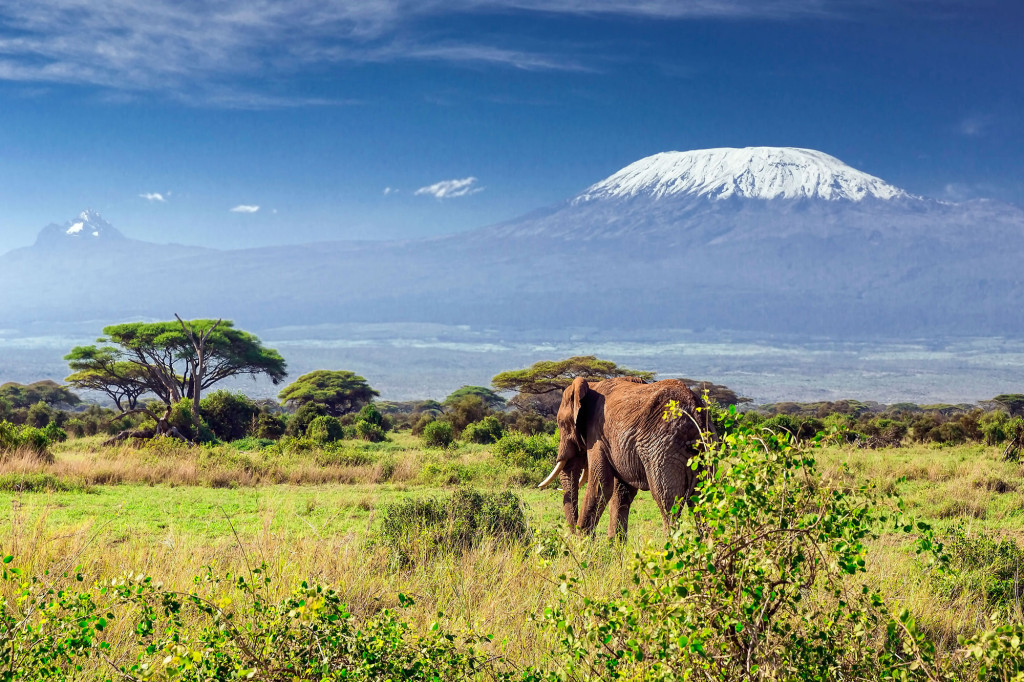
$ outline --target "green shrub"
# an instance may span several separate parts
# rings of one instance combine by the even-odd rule
[[[759,428],[769,430],[774,433],[779,434],[785,432],[800,440],[809,440],[814,438],[818,432],[827,429],[824,420],[814,417],[801,418],[785,414],[778,414],[759,423]]]
[[[28,408],[25,420],[26,425],[38,428],[42,428],[49,424],[54,416],[54,411],[46,402],[40,401]]]
[[[275,414],[265,411],[261,411],[258,416],[254,419],[250,428],[251,435],[263,439],[278,439],[285,433],[287,424],[285,419],[281,415]]]
[[[0,421],[0,453],[12,451],[18,448],[21,443],[19,427],[5,420]]]
[[[492,416],[488,416],[478,422],[470,424],[465,428],[462,434],[462,438],[469,442],[483,444],[490,444],[499,440],[502,436],[503,432],[502,425],[496,417]]]
[[[983,531],[967,532],[962,526],[948,529],[943,539],[950,565],[956,572],[943,572],[936,575],[941,591],[952,599],[968,592],[974,599],[981,599],[991,607],[1003,607],[1019,602],[1024,591],[1021,580],[1024,569],[1024,549],[1011,539],[994,539]]]
[[[365,420],[361,419],[355,423],[355,429],[358,436],[365,441],[374,442],[382,442],[388,439],[384,429],[381,425]]]
[[[385,506],[382,510],[379,526],[375,533],[375,540],[390,549],[394,561],[402,567],[410,563],[417,550],[421,553],[452,552],[459,553],[476,545],[486,538],[524,543],[529,541],[531,534],[522,500],[510,491],[484,493],[468,488],[461,488],[446,499],[431,498],[406,500]]]
[[[425,430],[426,426],[435,421],[437,418],[436,414],[429,412],[421,414],[413,424],[411,430],[412,435],[417,436],[422,435]]]
[[[88,433],[88,424],[85,420],[78,418],[71,418],[65,425],[65,429],[70,436],[77,438],[92,434]]]
[[[57,425],[56,421],[50,421],[45,427],[41,429],[43,433],[51,444],[54,443],[65,442],[68,438],[68,433]]]
[[[799,427],[797,420],[787,414],[778,414],[759,423],[759,429],[770,431],[777,434],[787,433],[795,437]]]
[[[61,433],[66,440],[66,434],[56,426],[52,427],[49,431],[26,425],[18,426],[2,420],[0,424],[0,453],[14,451],[24,447],[40,456],[46,454],[51,441],[48,433],[59,439]]]
[[[377,609],[359,618],[345,605],[345,596],[332,588],[303,581],[281,597],[271,578],[276,572],[263,563],[237,575],[215,573],[213,568],[194,578],[195,588],[183,595],[140,573],[102,577],[84,575],[84,568],[53,575],[35,575],[12,564],[13,556],[6,556],[0,566],[0,656],[5,662],[1,678],[13,682],[38,682],[54,680],[175,680],[180,682],[317,680],[323,682],[405,680],[416,682],[504,678],[486,638],[450,632],[436,625],[426,634],[419,634],[392,609]],[[112,634],[108,624],[130,622],[131,636]],[[396,599],[401,608],[413,605],[413,600],[400,593]],[[216,603],[208,597],[210,587],[221,592]],[[109,655],[118,657],[116,669]]]
[[[542,433],[530,436],[516,432],[509,432],[500,438],[492,448],[492,452],[497,459],[510,466],[514,466],[526,469],[549,469],[554,463],[557,454],[558,444],[558,434],[547,435]]]
[[[461,397],[446,406],[445,419],[451,423],[455,434],[459,434],[470,424],[481,420],[490,413],[490,409],[482,398],[478,395],[468,394]]]
[[[1006,427],[1010,417],[1004,411],[995,411],[985,414],[980,420],[979,425],[986,445],[998,445],[1003,443],[1007,437]]]
[[[357,424],[361,421],[380,427],[381,431],[385,433],[393,429],[393,421],[387,416],[382,414],[378,408],[374,403],[368,403],[359,411],[355,417],[354,423]]]
[[[454,440],[454,431],[451,424],[445,421],[432,421],[426,425],[423,431],[423,437],[425,445],[429,447],[434,447],[447,448]]]
[[[541,433],[553,433],[557,426],[555,421],[551,419],[546,419],[538,413],[516,409],[495,414],[501,423],[504,431],[517,431],[529,435]]]
[[[260,414],[259,408],[243,394],[230,392],[225,390],[219,390],[210,393],[200,401],[200,414],[215,436],[220,440],[229,441],[240,439],[250,435],[250,430],[254,421]]]
[[[375,463],[378,459],[377,454],[365,450],[355,449],[350,446],[346,447],[339,445],[332,447],[326,447],[315,451],[314,460],[319,466],[361,466]]]
[[[325,416],[329,414],[327,408],[320,404],[311,402],[303,405],[289,418],[285,433],[289,436],[296,437],[302,437],[305,435],[309,425],[314,419],[320,416]]]
[[[172,406],[168,421],[169,425],[178,429],[182,434],[191,439],[201,442],[214,442],[217,438],[200,413],[198,421],[192,413],[192,399],[183,398]],[[153,412],[162,412],[162,408],[155,408]]]
[[[45,431],[41,429],[27,426],[22,426],[20,430],[21,446],[26,447],[36,453],[41,454],[45,453],[50,444],[49,438],[47,436]]]
[[[250,436],[232,441],[229,445],[232,449],[239,451],[258,451],[273,447],[277,445],[277,441],[272,439],[260,438]]]
[[[342,426],[339,420],[335,417],[327,415],[323,415],[317,417],[311,421],[306,431],[306,437],[313,442],[321,445],[338,441],[343,439],[345,434]]]

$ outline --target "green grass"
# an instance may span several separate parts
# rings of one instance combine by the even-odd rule
[[[269,448],[245,450],[230,445],[206,450],[101,448],[96,439],[72,440],[55,448],[53,463],[27,457],[0,459],[0,481],[49,481],[51,485],[0,486],[0,554],[14,554],[22,566],[39,571],[67,561],[82,564],[92,577],[141,570],[182,589],[209,563],[235,570],[257,559],[269,562],[284,591],[303,578],[313,577],[339,587],[356,610],[392,606],[399,591],[416,597],[417,606],[408,613],[415,625],[427,628],[439,611],[480,631],[499,633],[496,646],[514,661],[528,663],[544,656],[549,644],[528,623],[557,595],[557,575],[586,560],[591,593],[611,595],[628,586],[626,567],[635,549],[663,542],[661,517],[648,492],[638,494],[631,513],[629,543],[624,549],[605,540],[606,514],[595,539],[572,538],[575,556],[543,558],[523,549],[485,544],[461,556],[424,555],[404,570],[394,570],[387,557],[368,541],[381,507],[408,497],[442,497],[464,484],[485,491],[513,490],[524,500],[532,529],[565,531],[559,490],[536,490],[534,474],[508,465],[493,456],[489,445],[464,445],[448,450],[423,448],[419,439],[402,432],[383,444],[344,443],[341,449],[361,452],[360,458],[334,458],[321,451],[290,453]],[[822,474],[852,486],[870,482],[884,492],[901,494],[910,513],[933,522],[940,529],[963,526],[969,533],[1024,542],[1024,465],[1002,461],[998,447],[922,445],[882,450],[829,447],[815,452]],[[949,592],[920,565],[906,539],[885,535],[874,542],[868,577],[896,601],[906,605],[941,646],[955,648],[957,635],[968,635],[988,625],[989,609],[976,591]],[[1010,604],[1010,618],[1022,618],[1020,605]]]
[[[208,540],[231,540],[234,533],[249,538],[267,529],[286,538],[313,534],[325,538],[365,531],[379,506],[408,497],[442,495],[451,488],[397,485],[325,485],[307,486],[285,485],[215,489],[206,487],[126,484],[94,487],[90,493],[66,492],[0,493],[0,508],[9,510],[5,525],[10,528],[11,514],[17,514],[22,524],[33,525],[43,518],[53,532],[69,532],[90,529],[98,533],[101,541],[129,537],[135,542],[160,543],[170,535],[183,535]],[[564,525],[561,509],[561,492],[523,488],[515,490],[525,500],[531,525],[537,527]],[[644,536],[661,532],[661,517],[649,494],[637,497],[631,516],[631,531]],[[491,486],[476,486],[483,490],[499,490]]]

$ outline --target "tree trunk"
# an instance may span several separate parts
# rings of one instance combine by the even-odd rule
[[[195,359],[190,362],[192,374],[191,382],[192,412],[195,424],[199,425],[199,404],[201,397],[202,383],[205,377],[206,367],[206,357],[205,350],[206,342],[223,320],[219,318],[216,323],[206,332],[197,335],[191,325],[184,322],[181,317],[175,314],[185,333],[189,339],[196,353]]]

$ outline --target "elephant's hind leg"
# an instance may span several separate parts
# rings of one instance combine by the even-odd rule
[[[620,480],[616,479],[609,507],[610,521],[608,535],[611,539],[617,537],[623,540],[626,538],[628,529],[628,520],[631,504],[637,493],[637,489]]]
[[[677,523],[684,507],[693,505],[689,499],[693,492],[693,473],[686,465],[664,467],[654,475],[649,475],[650,490],[661,512],[665,529],[669,531],[673,525]]]

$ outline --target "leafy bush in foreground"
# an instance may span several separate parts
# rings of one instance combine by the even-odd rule
[[[6,682],[88,678],[81,672],[84,662],[93,661],[93,679],[172,679],[187,682],[241,680],[289,680],[354,681],[470,679],[479,675],[493,678],[491,658],[476,649],[486,639],[448,634],[436,627],[429,635],[415,635],[395,610],[386,609],[370,617],[354,617],[335,590],[303,582],[283,600],[270,599],[266,566],[256,567],[245,575],[217,575],[211,570],[195,579],[195,587],[186,594],[166,590],[149,576],[128,574],[117,579],[87,584],[79,568],[59,576],[30,577],[9,565],[13,557],[5,557],[0,595],[0,678]],[[118,657],[129,662],[117,666],[109,655],[110,643],[104,640],[108,625],[117,617],[133,618],[134,637],[121,645],[135,647],[136,656]],[[400,607],[412,606],[413,600],[399,594]]]
[[[927,524],[914,522],[868,489],[847,489],[830,485],[817,476],[811,450],[796,446],[788,434],[773,435],[738,424],[729,412],[719,442],[696,459],[705,469],[695,494],[694,523],[677,527],[664,547],[638,552],[631,566],[635,587],[614,599],[588,599],[584,574],[562,576],[561,604],[546,610],[543,618],[559,642],[560,671],[587,671],[601,679],[681,680],[800,679],[933,679],[937,664],[935,648],[918,629],[910,613],[891,614],[881,595],[862,581],[868,542],[885,526],[917,534],[918,549],[929,557],[940,551]],[[561,679],[554,671],[538,679]]]

